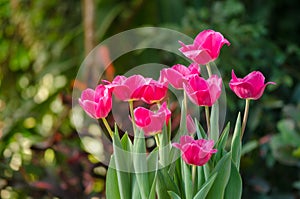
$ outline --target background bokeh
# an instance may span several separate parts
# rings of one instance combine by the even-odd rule
[[[226,86],[231,77],[231,71],[233,68],[238,76],[244,76],[254,70],[261,70],[268,81],[275,81],[277,85],[268,87],[264,96],[251,104],[249,120],[245,135],[243,156],[241,164],[241,170],[244,184],[243,198],[280,199],[300,198],[300,40],[298,36],[300,32],[300,2],[296,0],[242,0],[222,0],[218,1],[206,0],[87,0],[78,1],[68,0],[63,1],[13,0],[1,0],[0,5],[0,180],[0,198],[104,198],[105,177],[106,167],[85,150],[71,120],[72,89],[75,84],[79,90],[87,87],[85,82],[74,83],[77,71],[87,54],[99,43],[109,37],[126,30],[138,27],[151,26],[163,27],[173,29],[192,37],[204,29],[213,29],[220,32],[231,42],[231,46],[222,48],[220,56],[216,62]],[[115,74],[123,74],[135,66],[147,63],[159,63],[170,66],[179,62],[188,64],[173,54],[153,49],[127,53],[109,65],[105,73],[106,79],[111,80]],[[227,89],[227,120],[234,123],[237,112],[243,110],[244,103]],[[102,59],[109,63],[109,52],[104,49],[100,52]],[[96,130],[93,126],[88,131]]]

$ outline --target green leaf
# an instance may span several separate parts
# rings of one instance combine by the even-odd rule
[[[207,199],[223,199],[226,186],[230,176],[231,164],[231,153],[229,152],[221,158],[221,159],[216,166],[212,171],[211,175],[213,175],[217,172],[217,176],[206,198]]]
[[[152,171],[157,171],[158,167],[158,148],[156,147],[155,149],[151,151],[147,158],[147,165],[148,171],[150,171],[152,173],[157,173]],[[149,180],[151,183],[152,179],[153,181],[154,175],[149,175]]]
[[[187,130],[186,119],[187,113],[185,109],[184,101],[182,101],[181,115],[180,126],[178,132],[176,136],[181,137],[181,136],[186,134]]]
[[[241,145],[241,122],[240,113],[239,113],[237,118],[236,123],[232,140],[231,147],[232,159],[236,166],[239,171],[240,160],[241,156],[242,143]]]
[[[138,183],[136,179],[136,177],[134,174],[132,177],[132,198],[137,199],[142,199],[141,193],[139,187]]]
[[[191,172],[189,167],[182,159],[181,161],[181,168],[183,168],[182,172],[184,185],[185,194],[185,198],[187,199],[191,199],[193,196],[193,185]]]
[[[228,136],[230,128],[230,122],[228,122],[220,137],[220,138],[216,144],[216,146],[218,150],[225,149],[228,138]]]
[[[219,136],[219,106],[219,104],[217,100],[214,105],[213,105],[211,109],[210,126],[210,131],[211,129],[210,136],[211,136],[210,139],[214,140],[215,144],[218,140]]]
[[[154,172],[152,173],[155,173],[153,180],[152,178],[151,181],[148,183],[152,184],[151,187],[149,197],[149,199],[155,199],[156,198],[156,194],[155,190],[156,192],[156,188],[157,174],[157,170]]]
[[[168,193],[172,199],[180,199],[182,198],[175,193],[171,191],[168,191]]]
[[[169,138],[169,136],[167,132],[167,127],[165,124],[164,126],[161,134],[158,135],[160,142],[159,150],[159,154],[160,160],[159,160],[162,166],[163,167],[168,166],[170,163],[170,158],[173,158],[170,156],[171,144]]]
[[[132,165],[131,156],[129,152],[124,150],[122,147],[121,141],[119,135],[118,130],[119,129],[115,128],[115,132],[113,136],[113,145],[114,153],[115,167],[114,167],[117,171],[118,182],[121,199],[124,199],[132,197],[131,196],[130,188],[131,184],[131,176],[128,172]]]
[[[115,164],[114,160],[114,156],[112,154],[109,167],[107,171],[106,180],[106,198],[109,199],[121,199],[120,194],[118,183],[118,179],[116,169],[115,169],[110,166]]]
[[[174,181],[167,171],[168,171],[167,168],[164,168],[157,171],[157,184],[156,189],[158,197],[158,198],[165,199],[170,198],[168,191],[171,191],[175,193],[180,195],[180,194],[179,190]]]
[[[242,180],[239,172],[235,164],[231,160],[231,166],[230,177],[227,186],[226,186],[224,198],[227,199],[240,199],[242,195]]]
[[[193,199],[202,199],[206,198],[206,197],[214,182],[216,178],[218,173],[217,172],[213,174],[203,185],[199,191],[194,197]]]
[[[203,128],[197,119],[195,119],[196,131],[198,139],[207,139],[207,135]]]
[[[197,177],[195,183],[196,181],[196,185],[194,191],[197,191],[201,189],[201,187],[205,182],[205,177],[204,172],[203,168],[204,170],[203,166],[198,166],[197,169]]]
[[[149,195],[150,191],[148,175],[147,161],[146,156],[146,148],[144,134],[142,131],[137,129],[133,147],[133,153],[134,151],[133,157],[134,169],[139,188],[143,199],[147,199]]]
[[[216,147],[218,151],[212,158],[214,163],[217,163],[221,158],[223,154],[223,151],[225,151],[225,149],[228,138],[230,127],[230,123],[228,122],[219,139],[217,143],[216,142]]]
[[[131,150],[132,152],[132,144],[130,139],[127,133],[127,131],[123,136],[121,140],[121,144],[123,149],[130,152]]]

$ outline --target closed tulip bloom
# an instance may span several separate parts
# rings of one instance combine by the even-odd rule
[[[138,95],[138,93],[136,91],[143,86],[151,81],[151,78],[144,78],[143,76],[139,75],[135,75],[128,77],[128,78],[124,76],[116,76],[112,82],[107,85],[108,87],[113,89],[113,94],[119,99],[123,101],[130,101],[139,100],[140,98]]]
[[[81,98],[79,98],[79,103],[80,105],[89,116],[95,119],[104,118],[107,116],[110,111],[112,107],[112,100],[111,91],[106,86],[102,85],[98,85],[95,90],[89,88],[83,91],[81,95]]]
[[[186,122],[187,126],[187,130],[190,135],[194,134],[196,131],[196,127],[194,122],[191,116],[192,115],[187,115]]]
[[[171,114],[170,110],[167,108],[166,103],[163,103],[159,110],[156,112],[151,111],[143,107],[139,107],[134,110],[134,114],[135,124],[143,130],[145,134],[145,136],[149,136],[161,133],[164,123],[168,124]]]
[[[229,83],[229,85],[232,91],[239,97],[243,99],[251,99],[255,100],[259,99],[262,95],[265,89],[268,84],[276,84],[273,82],[267,82],[265,85],[265,78],[262,73],[258,71],[254,71],[249,74],[243,78],[237,78],[234,72],[234,70],[232,70],[232,78]]]
[[[173,146],[181,150],[183,159],[186,163],[191,165],[202,166],[208,162],[212,155],[213,154],[217,152],[217,150],[213,148],[214,144],[214,140],[207,140],[203,139],[195,140],[190,136],[186,135],[180,138],[180,143],[173,143]]]
[[[191,101],[195,104],[199,106],[212,106],[220,96],[221,95],[222,83],[222,79],[217,76],[218,75],[213,75],[209,78],[206,81],[204,78],[197,76],[199,75],[195,75],[190,78],[188,82],[184,84],[184,89],[187,94],[187,95]]]
[[[194,44],[186,45],[180,41],[180,43],[182,47],[179,49],[186,57],[199,64],[204,65],[217,59],[219,55],[221,49],[224,44],[228,45],[229,47],[230,43],[227,39],[225,39],[221,33],[213,31],[214,30],[204,30],[197,35],[193,43]]]
[[[160,73],[160,81],[163,82],[167,82],[171,84],[175,89],[183,89],[183,83],[186,82],[191,75],[199,75],[200,73],[200,68],[198,64],[197,63],[193,63],[189,65],[189,67],[183,66],[185,65],[177,64],[175,65],[170,68],[163,69]]]
[[[168,87],[168,83],[166,82],[161,82],[154,80],[152,80],[147,83],[139,88],[135,91],[135,96],[141,99],[146,103],[150,104],[154,103],[159,102],[165,98],[167,93]]]

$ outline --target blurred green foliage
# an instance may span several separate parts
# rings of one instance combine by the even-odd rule
[[[105,167],[85,151],[70,119],[72,82],[76,76],[76,72],[84,58],[84,43],[82,19],[82,2],[69,0],[57,1],[2,0],[0,4],[0,166],[0,198],[71,198],[104,197]],[[171,28],[193,37],[203,29],[213,29],[222,33],[231,42],[231,46],[223,48],[220,57],[216,62],[227,86],[233,68],[238,76],[244,76],[253,70],[261,70],[265,75],[267,80],[276,82],[277,86],[267,87],[267,94],[258,101],[251,103],[250,118],[245,136],[245,142],[248,146],[241,164],[244,186],[243,198],[299,198],[300,166],[299,115],[300,93],[300,41],[298,37],[300,26],[300,2],[296,0],[261,1],[257,0],[225,0],[215,1],[205,0],[201,1],[193,0],[95,0],[95,40],[99,42],[115,34],[128,29],[144,26],[155,26]],[[172,65],[177,62],[177,58],[164,52],[147,50],[141,54],[130,53],[114,62],[116,74],[122,74],[132,67],[144,63],[157,62]],[[227,92],[228,111],[227,119],[233,121],[237,112],[243,109],[243,102],[231,93]],[[137,59],[127,59],[131,56]]]

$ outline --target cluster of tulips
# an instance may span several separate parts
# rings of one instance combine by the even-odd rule
[[[233,70],[229,86],[236,95],[246,101],[243,121],[239,122],[238,116],[234,137],[239,137],[232,141],[231,151],[226,151],[225,147],[229,129],[220,135],[219,131],[216,127],[217,120],[213,112],[218,106],[217,102],[221,94],[222,88],[222,78],[211,72],[210,63],[217,59],[224,44],[229,46],[230,42],[220,33],[212,30],[205,30],[198,34],[193,43],[188,45],[180,42],[182,48],[178,50],[192,62],[189,66],[177,64],[169,68],[162,69],[158,81],[138,74],[129,77],[121,76],[116,76],[112,82],[105,81],[94,89],[89,88],[83,91],[79,103],[88,115],[95,119],[101,119],[105,125],[113,141],[120,139],[117,131],[113,132],[106,119],[113,106],[112,95],[121,100],[129,103],[129,116],[132,122],[134,135],[142,133],[144,137],[154,136],[158,150],[164,144],[169,150],[170,154],[175,154],[174,150],[181,150],[181,158],[170,158],[170,162],[174,161],[175,167],[179,166],[179,174],[172,170],[170,165],[163,165],[169,169],[157,169],[154,176],[163,176],[161,177],[151,177],[152,183],[148,175],[146,186],[144,177],[142,182],[139,175],[135,177],[138,181],[134,182],[133,177],[127,183],[131,184],[130,193],[121,189],[124,185],[117,167],[114,171],[117,177],[118,189],[114,190],[119,198],[162,198],[166,197],[177,198],[241,198],[241,193],[241,179],[236,177],[236,171],[239,167],[241,140],[246,125],[250,100],[256,100],[260,98],[268,84],[275,84],[271,82],[265,83],[265,79],[262,73],[258,71],[252,72],[243,78],[237,78]],[[168,85],[185,93],[182,105],[182,123],[180,129],[178,143],[171,143],[170,134],[171,112],[168,108],[166,101],[168,93]],[[186,112],[188,98],[194,105],[205,107],[207,131],[203,132],[203,128]],[[157,108],[150,110],[143,107],[134,108],[133,103],[138,99]],[[219,172],[222,166],[218,166],[219,161],[222,164],[229,164],[228,176],[224,180]],[[201,76],[200,66],[206,67],[209,77],[206,79]],[[166,184],[164,190],[158,180],[169,181],[165,178],[169,178],[174,182],[170,185]],[[240,190],[236,191],[229,190],[232,182],[239,185],[234,188]],[[107,189],[108,197],[116,197],[112,191]],[[163,162],[163,157],[157,157],[158,164]],[[137,183],[138,191],[133,191],[134,183]],[[107,186],[112,183],[108,175]],[[133,149],[136,142],[134,138]],[[127,141],[132,146],[132,141]],[[220,184],[220,180],[226,181]],[[176,161],[181,162],[176,165]]]

